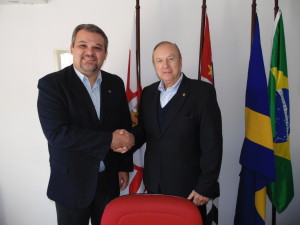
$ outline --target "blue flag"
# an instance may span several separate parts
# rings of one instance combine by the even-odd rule
[[[245,113],[245,137],[240,157],[240,163],[242,167],[240,175],[240,179],[234,224],[237,225],[261,225],[265,224],[266,205],[266,186],[275,179],[274,155],[271,123],[269,106],[268,91],[267,83],[260,40],[259,24],[257,14],[256,19],[253,40],[250,57],[246,92]]]

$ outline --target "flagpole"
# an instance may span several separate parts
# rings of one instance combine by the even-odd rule
[[[256,0],[253,0],[252,3],[252,13],[251,28],[251,45],[249,46],[253,46],[252,45],[253,38],[255,25],[256,15],[256,9],[257,3],[256,5]]]
[[[140,7],[139,0],[136,0],[136,7],[135,5],[136,11],[136,63],[137,79],[139,84],[141,84],[140,69]]]
[[[201,78],[201,59],[203,47],[204,37],[205,20],[206,10],[206,0],[203,0],[202,7],[202,12],[201,25],[200,38],[200,42],[199,59],[198,76],[199,81]]]
[[[276,17],[277,13],[279,9],[278,0],[273,0],[275,1],[274,14],[274,20]]]
[[[276,210],[273,204],[272,205],[272,225],[276,225]],[[274,20],[276,19],[276,15],[277,15],[279,9],[278,0],[274,0],[274,6],[275,4],[274,9]]]

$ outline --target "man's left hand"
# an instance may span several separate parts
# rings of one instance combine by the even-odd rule
[[[192,200],[193,203],[197,206],[201,206],[207,203],[210,199],[201,195],[195,191],[193,190],[189,196],[188,195],[188,200]]]
[[[129,173],[127,172],[120,172],[118,173],[119,179],[119,184],[120,190],[124,190],[127,186],[129,181]]]

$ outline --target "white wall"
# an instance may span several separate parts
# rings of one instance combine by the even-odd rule
[[[44,75],[56,70],[53,52],[55,48],[68,48],[74,27],[80,23],[95,23],[105,30],[110,40],[109,53],[104,69],[120,75],[126,82],[127,57],[135,4],[135,0],[49,0],[49,4],[35,5],[0,5],[0,63],[0,100],[1,104],[0,115],[0,225],[53,225],[56,221],[55,207],[53,202],[47,199],[46,190],[49,174],[48,154],[46,141],[42,133],[38,119],[36,107],[37,93],[37,80]],[[221,190],[219,224],[224,225],[233,224],[240,169],[239,157],[244,135],[244,110],[245,92],[250,46],[251,1],[231,0],[215,0],[208,2],[216,87],[223,118],[224,153],[220,178]],[[184,63],[183,70],[189,77],[197,78],[201,9],[202,0],[157,0],[145,1],[141,0],[141,61],[142,85],[145,86],[157,80],[151,61],[151,55],[154,45],[162,40],[169,40],[177,43],[181,49]],[[300,111],[299,107],[300,87],[299,65],[300,51],[299,43],[300,37],[299,15],[300,1],[296,0],[279,1],[283,12],[286,36],[290,89],[291,111],[291,151],[294,175],[295,197],[287,210],[277,216],[277,225],[296,225],[300,223],[300,200],[298,192],[300,185],[299,172],[300,146],[298,137],[300,132],[299,119]],[[268,71],[273,27],[273,0],[258,1],[258,11],[266,71]],[[268,215],[272,211],[268,203]],[[271,224],[270,214],[267,224]]]

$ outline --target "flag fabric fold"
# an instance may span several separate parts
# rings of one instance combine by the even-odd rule
[[[290,142],[289,138],[290,130],[290,109],[289,98],[288,77],[284,30],[282,14],[279,10],[275,19],[275,23],[271,59],[269,78],[269,88],[270,113],[272,124],[272,129],[274,146],[276,177],[276,181],[271,183],[268,187],[267,191],[269,198],[276,210],[276,211],[280,213],[285,210],[293,198],[294,194],[292,169],[290,153]]]
[[[140,84],[140,80],[138,79],[137,68],[136,40],[136,18],[134,17],[132,33],[131,44],[129,51],[128,64],[127,80],[126,87],[126,94],[132,121],[132,127],[136,126],[138,122],[138,108],[142,89]],[[136,150],[133,156],[134,171],[130,173],[129,181],[129,185],[125,190],[121,191],[121,195],[129,194],[142,193],[146,190],[143,183],[143,174],[144,160],[145,144],[140,149]]]
[[[207,205],[207,213],[205,225],[218,225],[218,209],[219,197],[218,197],[214,199],[213,200],[208,202]]]
[[[265,224],[266,206],[266,186],[275,179],[274,151],[273,149],[272,132],[270,115],[267,83],[260,40],[259,24],[257,14],[256,19],[253,39],[249,63],[245,107],[245,137],[240,156],[240,163],[242,167],[240,175],[240,179],[234,223],[236,225],[260,225]]]
[[[214,85],[214,81],[213,66],[212,57],[211,42],[210,37],[209,22],[207,12],[205,15],[205,24],[204,31],[203,46],[201,56],[201,66],[200,79],[213,85]],[[217,225],[218,223],[218,206],[219,198],[217,198],[210,201],[208,202],[207,206],[207,210],[206,225]]]
[[[203,41],[203,47],[201,55],[201,75],[200,73],[201,80],[205,81],[209,83],[214,84],[213,69],[212,55],[211,46],[210,36],[209,23],[208,16],[206,13],[205,18],[204,38]]]

